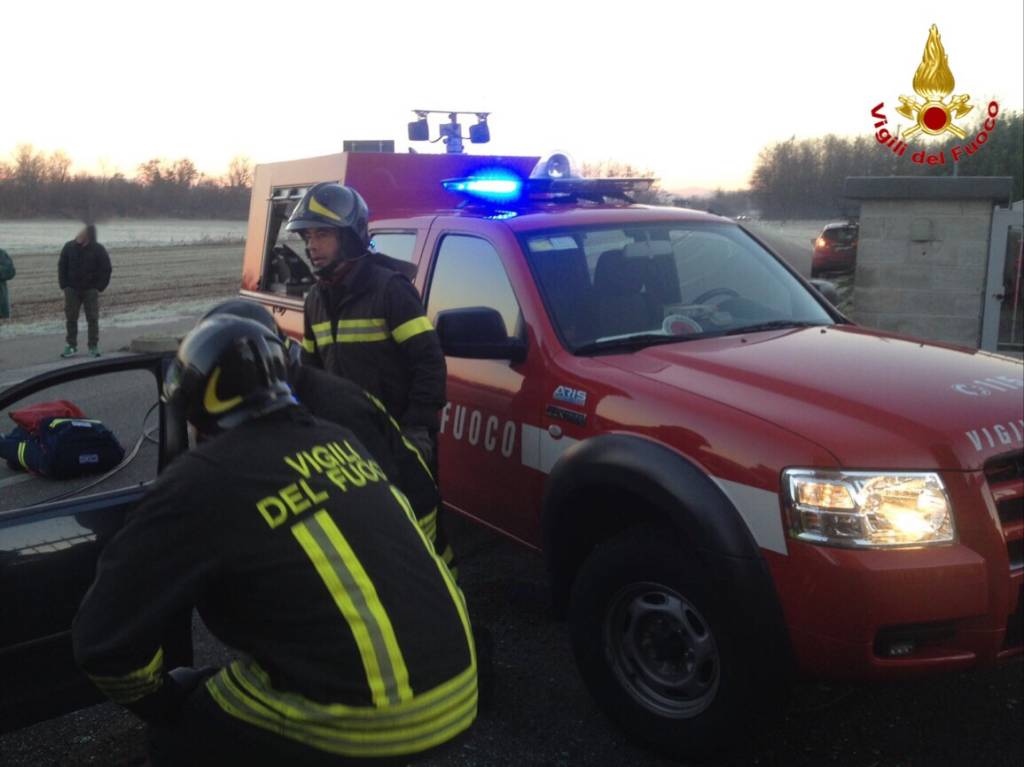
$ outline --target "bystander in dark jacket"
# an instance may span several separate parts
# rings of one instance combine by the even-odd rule
[[[65,296],[66,334],[66,347],[61,356],[68,357],[77,352],[78,317],[80,309],[84,307],[88,328],[88,345],[91,356],[99,356],[99,328],[98,324],[99,308],[98,294],[104,291],[109,284],[112,270],[109,255],[104,247],[98,243],[95,226],[87,225],[75,239],[66,243],[61,252],[58,269],[59,285]]]

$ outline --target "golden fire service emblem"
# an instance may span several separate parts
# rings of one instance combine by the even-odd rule
[[[901,115],[916,122],[902,131],[904,141],[920,132],[935,136],[947,131],[962,139],[966,137],[966,132],[953,123],[953,119],[965,116],[973,109],[968,94],[952,96],[948,104],[944,100],[953,93],[955,82],[937,27],[932,24],[922,59],[913,79],[913,89],[923,99],[923,103],[906,96],[899,96],[900,104],[895,110]]]
[[[877,142],[899,157],[905,156],[909,140],[920,134],[927,136],[939,136],[947,132],[962,140],[966,138],[966,131],[953,122],[967,115],[975,108],[970,103],[968,94],[953,95],[955,82],[937,27],[932,24],[922,59],[913,79],[913,89],[923,101],[900,95],[896,113],[912,121],[911,125],[903,130],[887,128],[888,120],[884,112],[885,104],[881,101],[871,110]],[[909,161],[921,165],[947,165],[947,155],[952,164],[973,155],[988,141],[991,132],[995,130],[999,107],[997,101],[990,101],[987,106],[985,118],[975,136],[962,144],[937,147],[938,151],[931,151],[926,147],[912,153]]]

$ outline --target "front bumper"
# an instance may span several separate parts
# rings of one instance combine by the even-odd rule
[[[1014,543],[1007,539],[1018,532],[1001,522],[991,488],[983,472],[957,473],[942,472],[957,519],[958,542],[944,546],[894,550],[855,550],[820,546],[789,540],[787,556],[770,555],[769,563],[775,575],[798,665],[803,673],[830,678],[887,679],[992,665],[1023,655],[1020,630],[1024,568],[1009,558]]]

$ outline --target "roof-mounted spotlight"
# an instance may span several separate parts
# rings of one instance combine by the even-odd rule
[[[429,141],[429,125],[426,113],[418,111],[416,112],[418,119],[408,123],[408,137],[409,141]]]
[[[418,119],[408,124],[408,136],[410,141],[420,141],[443,142],[447,153],[458,154],[463,152],[463,141],[466,137],[473,143],[487,143],[491,139],[487,120],[489,112],[469,112],[445,110],[413,109]],[[431,141],[428,119],[429,114],[444,114],[448,115],[448,122],[439,124],[439,136]],[[470,127],[468,136],[462,136],[462,127],[458,120],[458,115],[474,115],[478,122]]]
[[[489,127],[487,123],[487,113],[477,113],[478,122],[474,125],[470,126],[469,131],[469,136],[471,143],[488,143],[490,139]]]

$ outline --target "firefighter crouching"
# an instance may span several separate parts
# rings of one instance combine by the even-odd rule
[[[429,464],[433,463],[440,410],[445,406],[446,365],[437,335],[426,316],[418,292],[407,278],[389,266],[390,259],[369,252],[368,208],[357,191],[334,182],[313,185],[295,208],[286,229],[301,233],[318,281],[306,297],[304,315],[303,361],[353,381],[382,401],[387,410],[396,417],[409,439],[417,445]]]
[[[171,464],[100,556],[96,579],[85,597],[72,628],[76,659],[99,689],[148,721],[153,764],[342,764],[418,756],[450,740],[471,726],[477,710],[477,670],[470,625],[462,593],[417,524],[409,503],[350,430],[317,419],[295,403],[286,380],[286,352],[276,334],[250,320],[227,316],[205,319],[184,339],[163,386],[168,409],[180,408],[204,440]],[[165,669],[160,639],[166,621],[194,604],[212,633],[245,657],[214,673]]]
[[[288,379],[295,396],[315,417],[342,425],[350,429],[409,500],[422,530],[454,574],[453,553],[438,518],[440,495],[431,469],[415,444],[405,436],[395,418],[389,414],[380,400],[350,380],[329,374],[318,368],[299,364],[298,346],[280,332],[270,312],[264,307],[254,302],[237,298],[223,302],[212,309],[204,316],[231,315],[254,320],[277,334],[286,345],[289,360]]]

